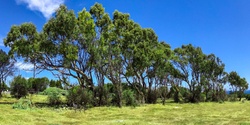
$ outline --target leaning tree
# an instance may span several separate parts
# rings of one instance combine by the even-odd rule
[[[1,48],[0,51],[0,96],[1,98],[1,94],[4,89],[6,85],[5,84],[6,79],[8,76],[12,76],[15,70],[14,62],[15,62],[14,60],[10,59],[10,58]]]

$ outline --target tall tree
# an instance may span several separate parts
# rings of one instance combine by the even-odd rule
[[[15,71],[15,67],[14,65],[15,61],[11,59],[10,58],[1,48],[0,51],[0,98],[2,95],[1,96],[2,92],[5,88],[5,81],[8,76],[12,76],[13,75]]]
[[[202,83],[201,85],[202,71],[203,70],[205,63],[205,55],[202,51],[200,47],[195,47],[190,44],[188,45],[184,45],[180,48],[176,48],[174,51],[176,57],[173,62],[181,74],[182,78],[181,79],[188,85],[189,89],[191,95],[190,95],[187,97],[190,102],[198,102],[200,98]]]
[[[10,31],[7,36],[4,40],[4,44],[12,49],[9,52],[10,57],[15,58],[19,58],[21,57],[25,59],[23,61],[32,63],[34,65],[33,76],[35,79],[36,72],[36,68],[37,60],[40,59],[39,52],[39,43],[40,37],[39,39],[39,34],[36,30],[36,28],[34,24],[30,23],[24,23],[19,26],[14,25],[14,26],[11,27]]]
[[[224,70],[225,64],[221,61],[219,57],[217,57],[213,54],[211,54],[206,57],[206,61],[205,66],[202,72],[203,72],[202,80],[203,84],[203,88],[206,95],[206,100],[209,101],[211,100],[214,101],[224,100],[223,95],[225,94],[224,87],[225,83],[226,85],[227,79],[227,74]]]
[[[245,90],[248,89],[248,84],[245,78],[241,78],[238,74],[237,72],[233,71],[231,72],[230,72],[228,76],[228,80],[231,86],[232,90],[232,91],[235,95],[236,93],[239,98],[239,102],[240,101],[243,95]]]
[[[56,13],[55,17],[51,18],[45,25],[43,29],[43,34],[45,38],[43,42],[42,40],[41,46],[43,54],[43,60],[40,60],[40,62],[43,66],[42,68],[53,71],[55,70],[63,75],[70,76],[76,78],[81,86],[84,87],[90,86],[93,87],[93,82],[91,78],[91,74],[89,71],[89,67],[88,65],[90,56],[87,50],[88,48],[89,42],[93,40],[95,34],[94,29],[94,23],[91,19],[90,15],[85,9],[78,13],[78,19],[72,10],[68,10],[65,6],[60,6]]]

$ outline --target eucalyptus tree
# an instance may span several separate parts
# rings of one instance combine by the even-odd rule
[[[92,44],[94,49],[91,51],[93,59],[96,60],[92,63],[101,79],[104,82],[102,74],[111,81],[115,85],[117,92],[118,98],[121,98],[121,83],[124,79],[131,85],[135,88],[138,93],[142,96],[144,102],[145,100],[147,87],[151,88],[152,83],[148,82],[149,78],[147,72],[152,67],[154,52],[158,44],[158,40],[156,35],[152,29],[143,29],[136,23],[129,18],[129,14],[125,14],[118,11],[114,11],[112,20],[101,5],[98,3],[91,7],[90,12],[92,16],[95,21],[97,37],[95,43]],[[138,85],[142,86],[143,90],[139,89]]]
[[[116,10],[113,14],[113,19],[111,19],[107,13],[105,11],[101,4],[96,3],[95,5],[91,7],[90,12],[92,16],[95,21],[96,28],[96,32],[97,34],[95,43],[93,43],[94,47],[93,46],[91,50],[91,54],[93,61],[92,66],[95,68],[97,79],[98,80],[100,89],[103,90],[104,82],[105,77],[111,81],[114,85],[116,93],[117,99],[117,105],[121,107],[122,105],[122,75],[125,70],[126,70],[126,66],[124,62],[125,57],[124,52],[124,48],[126,48],[124,42],[124,35],[127,31],[126,26],[130,27],[127,22],[129,21],[129,15],[127,14],[123,14],[117,11]]]
[[[239,101],[241,101],[241,100],[244,95],[244,91],[248,89],[248,84],[245,78],[241,78],[239,82],[239,92],[238,93]]]
[[[230,84],[232,92],[235,93],[238,91],[239,91],[239,85],[240,77],[236,71],[233,71],[229,73],[228,76],[228,81]]]
[[[24,23],[19,26],[16,25],[12,26],[4,41],[5,46],[7,46],[11,48],[11,49],[9,52],[10,57],[13,58],[20,58],[20,57],[24,58],[24,61],[32,63],[34,65],[33,76],[34,78],[36,74],[36,66],[37,62],[40,58],[39,51],[39,43],[40,39],[39,34],[36,29],[36,27],[34,24],[30,23]]]
[[[90,49],[89,47],[89,51],[91,54],[91,65],[93,68],[96,79],[96,80],[98,83],[97,91],[97,95],[99,98],[99,105],[102,105],[103,102],[106,102],[104,100],[107,95],[105,95],[104,84],[106,74],[105,74],[109,65],[109,61],[108,58],[109,52],[108,48],[110,48],[109,46],[109,42],[112,36],[111,37],[111,33],[113,26],[112,22],[109,16],[105,11],[105,10],[101,4],[97,3],[91,7],[91,8],[89,12],[90,13],[95,25],[95,31],[96,35],[95,40],[90,44],[92,45]]]
[[[208,101],[210,100],[215,101],[224,100],[225,91],[224,90],[224,85],[226,84],[227,80],[227,74],[225,71],[225,64],[221,61],[219,57],[217,57],[213,54],[211,54],[206,57],[206,61],[205,66],[203,70],[202,83],[203,81],[203,88],[206,95],[206,100]]]
[[[130,84],[131,82],[142,97],[142,102],[144,102],[147,98],[147,87],[149,93],[154,82],[153,77],[154,79],[153,67],[155,62],[154,60],[156,52],[155,51],[160,48],[158,48],[158,38],[154,31],[151,29],[145,29],[141,28],[137,25],[135,25],[135,29],[131,32],[133,33],[134,31],[134,36],[131,38],[134,40],[131,40],[133,44],[128,44],[128,47],[126,51],[125,50],[127,57],[126,55],[127,62],[126,60],[127,66],[126,77],[132,77],[127,79],[128,82],[130,79]],[[143,88],[140,91],[139,88]]]
[[[85,9],[78,13],[78,19],[73,11],[68,9],[62,5],[56,12],[55,18],[53,17],[45,24],[41,33],[37,33],[35,25],[30,23],[25,23],[19,26],[13,26],[4,42],[6,46],[8,46],[11,48],[10,53],[13,57],[24,57],[26,61],[31,62],[38,65],[36,66],[41,69],[45,69],[53,72],[58,71],[61,75],[58,76],[70,76],[76,78],[80,84],[85,87],[89,84],[90,86],[94,86],[92,80],[90,76],[88,62],[89,64],[89,54],[87,50],[89,43],[94,39],[95,35],[95,28],[93,20],[91,20],[91,16]]]
[[[6,85],[5,84],[6,79],[8,76],[12,76],[13,75],[15,71],[15,67],[14,65],[15,61],[10,58],[8,54],[1,49],[0,50],[0,98],[2,93],[2,92],[5,88]]]
[[[154,50],[153,52],[152,67],[148,72],[148,79],[149,77],[148,85],[149,83],[148,92],[149,97],[151,89],[153,83],[156,90],[156,87],[161,86],[158,88],[162,89],[160,91],[163,104],[164,104],[168,94],[167,92],[168,88],[168,86],[172,84],[172,82],[170,82],[170,77],[174,77],[173,76],[175,70],[173,66],[170,61],[172,57],[172,51],[170,45],[165,42],[161,42],[156,46],[158,47],[153,48]],[[155,93],[151,93],[151,95],[157,96],[157,93],[153,92]],[[151,101],[155,101],[157,100],[153,100]]]
[[[39,61],[44,69],[53,71],[55,70],[59,72],[64,75],[73,77],[77,79],[79,83],[82,87],[89,87],[87,86],[93,87],[93,83],[91,69],[89,65],[90,55],[88,51],[88,47],[95,37],[95,27],[94,22],[91,18],[91,14],[84,9],[78,13],[78,19],[72,10],[68,10],[63,4],[56,12],[55,17],[51,18],[44,26],[42,36],[44,37],[41,43],[41,50],[43,59]]]
[[[181,78],[187,84],[189,89],[190,95],[187,97],[190,102],[195,102],[199,101],[201,92],[202,92],[202,85],[201,81],[202,75],[202,71],[205,65],[205,61],[204,61],[206,57],[204,53],[202,51],[200,47],[195,47],[190,44],[188,45],[182,45],[182,47],[180,48],[176,48],[174,51],[174,53],[176,57],[173,61],[173,63],[178,70],[179,70]]]
[[[235,95],[236,93],[239,98],[240,101],[243,95],[245,90],[248,89],[248,84],[245,78],[241,78],[238,74],[237,72],[233,71],[229,73],[228,76],[228,82],[229,82],[233,93],[234,93]]]

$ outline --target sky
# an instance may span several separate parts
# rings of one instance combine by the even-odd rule
[[[241,77],[245,77],[249,83],[250,81],[250,60],[249,56],[250,38],[250,0],[95,0],[97,1],[89,0],[0,0],[0,49],[7,51],[10,49],[3,46],[3,38],[5,38],[12,25],[19,25],[25,22],[33,22],[37,27],[38,31],[41,31],[44,24],[53,16],[54,12],[60,4],[65,4],[70,9],[74,10],[76,14],[84,8],[88,10],[96,2],[100,3],[104,6],[107,13],[111,16],[114,11],[117,10],[124,13],[129,13],[131,19],[138,23],[144,28],[152,28],[156,33],[158,35],[159,41],[164,41],[171,45],[172,49],[179,47],[184,44],[192,44],[197,47],[201,47],[204,53],[207,54],[213,53],[221,59],[226,65],[225,69],[227,72],[236,71]],[[31,69],[32,65],[19,62],[15,65],[20,69],[18,73],[27,78],[32,76],[32,72],[22,69]],[[46,72],[41,72],[38,77],[46,76],[50,78],[54,78],[51,74]]]

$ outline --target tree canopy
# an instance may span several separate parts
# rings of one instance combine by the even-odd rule
[[[129,14],[123,13],[118,11],[114,11],[111,17],[100,3],[95,3],[88,12],[85,8],[76,15],[73,10],[69,10],[65,5],[61,5],[56,12],[55,16],[49,19],[43,27],[42,31],[38,32],[34,24],[30,23],[24,23],[19,26],[12,26],[7,36],[4,40],[4,44],[10,48],[9,55],[13,58],[23,57],[26,61],[34,64],[34,68],[51,71],[60,79],[62,80],[69,76],[77,79],[80,87],[84,90],[93,91],[98,98],[100,106],[105,96],[106,89],[104,85],[106,79],[113,84],[116,100],[116,104],[121,107],[122,103],[124,83],[131,88],[134,92],[125,91],[129,93],[135,93],[137,99],[142,103],[155,103],[159,95],[157,91],[161,89],[161,96],[163,100],[174,94],[175,101],[198,102],[203,101],[215,101],[224,100],[225,91],[224,86],[228,80],[237,91],[243,91],[248,88],[245,78],[240,78],[234,73],[227,74],[225,71],[225,65],[220,59],[213,54],[205,54],[200,47],[196,47],[190,44],[179,47],[172,50],[170,45],[163,41],[159,41],[157,36],[153,29],[142,27],[131,19]],[[52,81],[50,86],[57,86]],[[183,84],[188,85],[186,88]]]

